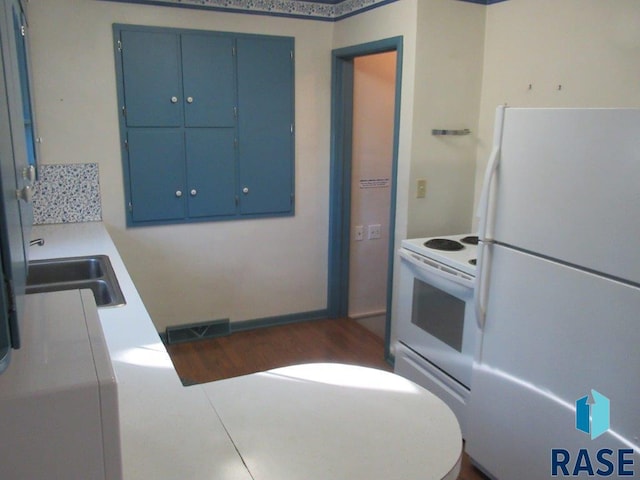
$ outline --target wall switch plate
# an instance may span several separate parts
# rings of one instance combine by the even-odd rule
[[[357,241],[362,241],[364,238],[364,227],[361,225],[359,225],[354,227],[354,240]]]
[[[426,179],[418,179],[417,182],[417,189],[416,198],[425,198],[426,194],[426,183],[427,183]]]
[[[373,225],[369,225],[368,228],[368,239],[380,239],[381,237],[381,225],[379,224],[375,224]]]

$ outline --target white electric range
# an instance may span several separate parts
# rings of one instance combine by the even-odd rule
[[[412,380],[426,388],[444,400],[456,414],[464,437],[466,422],[466,407],[470,392],[472,365],[479,331],[475,321],[473,301],[478,236],[469,234],[456,235],[430,238],[409,239],[402,241],[398,254],[401,258],[397,324],[398,340],[395,355],[395,372]]]
[[[453,267],[469,275],[470,277],[475,278],[478,239],[477,235],[467,234],[427,238],[406,239],[402,241],[401,247],[415,253],[438,262],[445,266]]]

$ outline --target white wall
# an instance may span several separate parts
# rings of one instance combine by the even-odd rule
[[[476,166],[477,130],[484,45],[484,23],[486,10],[490,7],[460,1],[442,0],[420,0],[418,11],[417,46],[412,147],[408,207],[408,238],[464,233],[470,231]],[[469,128],[473,134],[465,136],[432,136],[431,129],[462,129]],[[420,177],[427,180],[426,198],[416,198],[417,181]]]
[[[395,101],[396,51],[357,57],[354,62],[353,138],[352,157],[351,212],[350,270],[348,311],[351,318],[384,314],[386,309],[391,187]],[[381,225],[381,238],[369,239],[368,225]],[[371,179],[389,179],[387,183],[381,182],[375,187],[362,188],[361,181]],[[354,227],[358,225],[364,228],[363,240],[356,240]]]
[[[325,22],[85,0],[31,0],[28,4],[34,84],[35,109],[42,143],[40,160],[46,164],[95,162],[99,163],[104,222],[115,241],[158,329],[171,325],[225,318],[235,321],[326,309],[329,165],[330,55],[333,25]],[[294,36],[296,45],[296,217],[126,229],[112,28],[112,23],[119,23]]]
[[[495,108],[501,104],[529,107],[640,107],[640,2],[635,0],[509,0],[487,7],[484,73],[479,128],[480,136],[476,188],[477,199],[491,145]]]
[[[403,36],[402,75],[401,87],[400,124],[398,155],[396,209],[396,223],[393,238],[395,245],[399,245],[402,239],[406,238],[407,226],[408,189],[411,164],[411,148],[413,124],[413,105],[416,55],[416,18],[419,0],[400,0],[386,6],[374,9],[338,22],[334,26],[333,48],[339,48],[357,45],[382,39],[398,36]],[[397,283],[394,281],[394,287],[392,311],[392,320],[396,311]],[[393,279],[397,278],[399,262],[394,263]],[[391,340],[392,347],[395,339],[395,329],[392,324]]]

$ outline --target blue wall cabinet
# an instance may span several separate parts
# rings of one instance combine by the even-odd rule
[[[183,95],[185,102],[185,127],[235,127],[235,119],[234,115],[236,103],[235,72],[234,65],[234,43],[233,38],[208,35],[182,35],[182,53],[184,86]]]
[[[294,169],[294,79],[293,38],[221,33],[121,25],[115,25],[117,71],[128,225],[132,226],[287,215],[293,215]]]
[[[235,129],[223,128],[216,129],[198,128],[192,128],[187,131],[186,136],[187,166],[189,205],[188,215],[192,218],[204,218],[216,216],[228,216],[236,214],[235,150]]]
[[[131,128],[128,133],[129,171],[131,186],[131,204],[136,206],[131,211],[133,221],[166,221],[183,219],[185,215],[185,203],[184,198],[185,184],[183,131],[177,128]]]
[[[292,119],[293,99],[292,45],[288,42],[277,39],[251,38],[239,38],[237,42],[238,88],[239,119],[238,124],[240,142],[239,147],[239,170],[242,195],[240,204],[242,213],[251,214],[274,212],[288,212],[292,207],[292,191],[290,187],[293,182],[291,165],[293,156],[293,123]]]
[[[121,35],[121,45],[127,45],[122,51],[123,78],[126,97],[126,106],[123,112],[127,127],[169,126],[177,127],[183,124],[181,75],[179,49],[179,37],[172,33],[124,31]]]

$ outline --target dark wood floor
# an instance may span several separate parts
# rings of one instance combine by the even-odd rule
[[[392,371],[392,367],[384,360],[384,347],[382,339],[350,319],[312,321],[240,332],[227,336],[206,340],[170,345],[166,347],[180,377],[185,385],[203,383],[295,364],[327,361],[361,365]],[[463,459],[463,466],[458,480],[485,480],[484,476],[470,464],[466,454]]]

